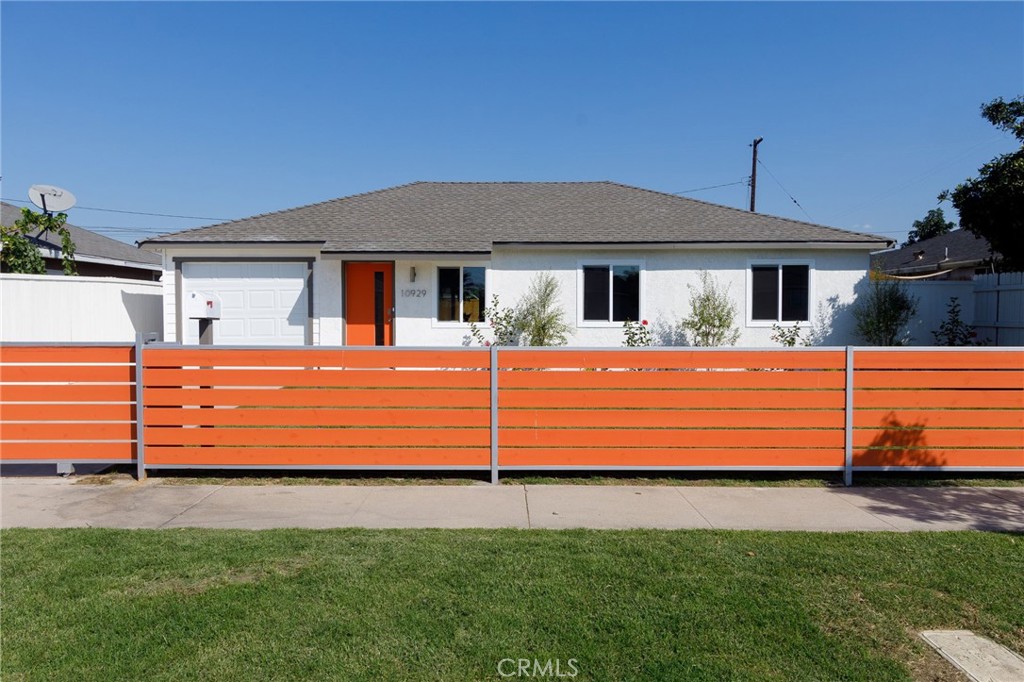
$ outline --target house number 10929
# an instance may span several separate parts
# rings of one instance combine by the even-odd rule
[[[428,294],[426,289],[417,289],[407,288],[400,291],[401,297],[412,298],[417,298],[424,297]]]

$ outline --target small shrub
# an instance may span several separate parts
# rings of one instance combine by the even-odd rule
[[[517,307],[524,345],[531,346],[564,346],[567,342],[573,327],[565,320],[565,310],[557,303],[560,287],[557,279],[549,273],[540,273],[532,280],[530,288]]]
[[[707,271],[700,271],[700,287],[690,299],[691,315],[681,321],[680,326],[686,334],[688,342],[693,346],[704,347],[735,345],[740,335],[739,329],[734,326],[736,307],[728,295],[728,287],[721,288]],[[692,292],[696,288],[688,285]]]
[[[770,339],[786,347],[794,347],[798,345],[807,346],[811,346],[811,339],[801,339],[801,331],[799,323],[795,323],[792,327],[788,328],[782,326],[777,323],[772,325],[772,331]]]
[[[492,296],[492,305],[484,310],[484,314],[493,333],[493,341],[488,341],[483,330],[475,323],[470,325],[470,337],[481,345],[516,346],[561,346],[566,344],[573,327],[565,319],[565,312],[558,304],[559,285],[557,279],[545,272],[534,277],[527,292],[513,308],[502,307],[497,295]]]
[[[491,306],[485,308],[483,312],[493,335],[493,341],[485,339],[485,334],[475,322],[470,325],[470,334],[473,339],[482,346],[496,345],[501,346],[513,346],[518,345],[522,333],[516,308],[502,307],[498,296],[493,294]]]
[[[935,344],[939,346],[961,346],[984,345],[976,339],[977,334],[972,326],[963,322],[960,316],[961,308],[957,297],[951,297],[947,305],[947,319],[940,324],[938,331],[932,332]]]
[[[870,288],[866,296],[859,300],[853,310],[857,335],[868,344],[879,346],[897,346],[906,345],[911,339],[908,328],[909,323],[917,312],[918,300],[908,292],[902,282],[885,276],[878,272],[872,272],[870,278]]]
[[[624,346],[629,347],[648,347],[652,345],[652,336],[649,325],[646,319],[639,322],[628,320],[624,323]]]

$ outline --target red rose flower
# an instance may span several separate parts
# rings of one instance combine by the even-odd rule
[[[648,321],[645,319],[641,321],[642,326],[643,325],[646,326],[648,325]]]

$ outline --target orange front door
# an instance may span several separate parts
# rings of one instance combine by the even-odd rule
[[[345,345],[374,346],[392,346],[392,329],[394,304],[393,293],[393,263],[361,262],[347,262],[345,268],[346,324]]]

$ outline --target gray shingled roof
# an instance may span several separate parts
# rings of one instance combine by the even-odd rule
[[[887,273],[894,274],[946,269],[943,265],[953,265],[960,267],[979,265],[992,258],[991,249],[988,241],[965,230],[955,230],[948,233],[920,241],[902,248],[872,255],[872,267],[876,267]]]
[[[146,244],[260,242],[323,242],[323,252],[490,252],[495,243],[561,244],[774,242],[791,243],[816,242],[875,245],[889,242],[886,238],[755,213],[611,182],[503,182],[495,183],[419,182],[166,235],[150,240]]]
[[[141,249],[125,243],[67,223],[67,227],[75,244],[77,256],[89,256],[131,263],[140,263],[158,266],[162,261],[160,255],[151,251]],[[0,224],[10,226],[21,217],[21,209],[5,202],[0,202]],[[61,247],[60,236],[50,233],[40,235],[30,235],[38,244],[51,246],[59,251]]]

